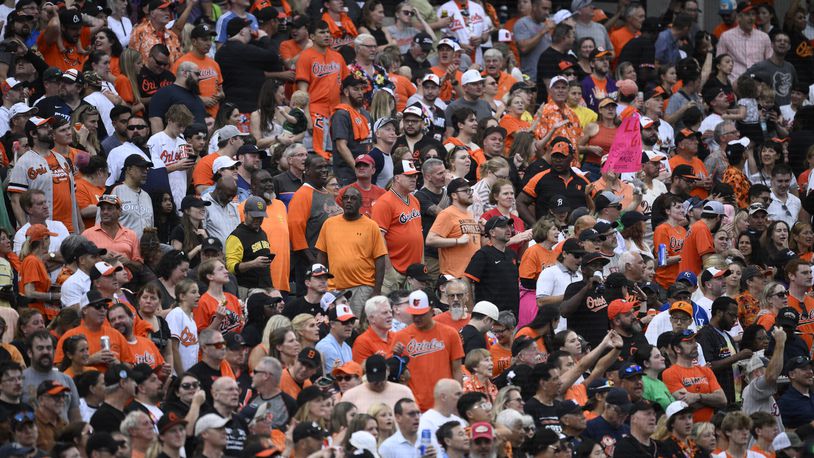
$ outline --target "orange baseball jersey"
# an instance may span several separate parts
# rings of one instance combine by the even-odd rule
[[[105,189],[104,185],[99,187],[95,186],[83,177],[78,177],[75,181],[75,192],[77,205],[81,211],[82,210],[90,206],[94,206],[98,204],[98,198],[104,194]],[[84,227],[87,229],[95,225],[95,216],[90,217],[83,217]]]
[[[297,82],[304,82],[308,84],[308,91],[310,98],[309,110],[311,114],[313,126],[313,147],[315,152],[325,158],[331,157],[325,144],[330,137],[329,130],[329,120],[335,106],[340,103],[340,92],[341,82],[348,74],[347,66],[343,57],[337,52],[331,49],[326,49],[324,55],[312,47],[303,51],[297,61],[295,76]]]
[[[697,157],[693,157],[691,161],[688,161],[679,155],[675,155],[668,161],[672,171],[677,165],[688,165],[692,167],[696,177],[701,178],[708,176],[709,174],[703,162]],[[707,190],[700,187],[695,187],[690,190],[690,194],[703,200],[707,198],[709,194]]]
[[[161,367],[166,362],[156,346],[149,338],[136,336],[136,342],[131,344],[132,350],[134,354],[136,364],[141,363],[147,364],[154,369]]]
[[[542,270],[547,267],[556,263],[558,254],[552,250],[544,248],[541,244],[536,244],[525,250],[521,259],[519,270],[519,278],[536,280]]]
[[[410,264],[423,262],[424,241],[421,222],[420,204],[415,196],[409,194],[407,204],[397,195],[391,191],[381,196],[373,205],[372,218],[385,233],[385,240],[391,263],[398,272],[404,273]]]
[[[682,256],[679,265],[679,272],[689,271],[699,275],[702,269],[702,256],[715,252],[712,233],[702,219],[691,225],[684,240],[684,243],[681,252]]]
[[[241,332],[243,325],[243,312],[242,307],[237,297],[228,293],[224,293],[226,300],[227,315],[221,324],[218,330],[223,333],[228,331]],[[216,310],[220,304],[219,301],[207,292],[203,294],[200,298],[198,307],[193,310],[193,317],[199,332],[210,325],[214,319]]]
[[[22,269],[19,276],[19,286],[20,294],[24,296],[25,285],[30,283],[34,285],[35,292],[48,293],[51,285],[51,280],[47,270],[42,260],[34,254],[30,254],[23,259],[22,264]],[[40,311],[48,320],[54,319],[60,310],[55,307],[46,307],[42,301],[34,301],[33,298],[29,304],[30,307]],[[55,293],[54,297],[58,296]]]
[[[71,46],[60,37],[59,42],[47,43],[45,38],[45,34],[41,33],[36,41],[37,49],[42,55],[46,63],[50,66],[59,68],[63,72],[71,68],[76,69],[81,71],[82,66],[87,58],[87,54],[80,52],[80,45],[82,49],[89,49],[91,44],[90,27],[83,26],[80,33],[79,42]]]
[[[660,244],[666,244],[667,257],[676,256],[681,254],[687,232],[683,225],[672,226],[666,222],[656,227],[654,234],[654,258],[658,260],[658,250]],[[656,267],[656,282],[664,288],[668,288],[670,284],[674,283],[679,273],[679,262],[668,266]]]

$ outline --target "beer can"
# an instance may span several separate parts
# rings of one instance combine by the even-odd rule
[[[658,249],[658,264],[661,268],[662,267],[667,265],[667,255],[666,244],[661,243],[663,244],[659,244]]]
[[[100,337],[101,345],[103,350],[110,350],[110,337],[105,335]]]

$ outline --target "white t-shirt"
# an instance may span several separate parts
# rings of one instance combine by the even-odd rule
[[[453,20],[448,27],[442,30],[445,36],[450,35],[454,36],[460,44],[468,45],[471,37],[477,37],[483,35],[488,25],[486,14],[483,7],[473,1],[468,1],[468,19],[465,20],[460,9],[455,1],[448,1],[441,6],[437,11],[437,15],[440,19],[446,11],[446,16]],[[475,62],[482,65],[483,63],[483,54],[480,46],[476,49]]]
[[[431,431],[432,444],[436,450],[441,450],[436,437],[436,431],[445,423],[452,421],[457,421],[464,427],[468,426],[467,422],[456,415],[444,416],[441,413],[434,409],[429,409],[421,415],[418,430],[419,440],[416,441],[416,448],[420,447],[420,439],[421,431],[427,429]]]
[[[179,353],[184,372],[198,362],[198,354],[199,348],[197,327],[193,319],[183,311],[179,306],[171,310],[165,319],[171,332],[171,338],[179,340]],[[175,375],[175,369],[172,370]]]
[[[69,236],[69,232],[62,222],[50,220],[46,220],[45,223],[48,230],[59,235],[50,237],[49,252],[58,252],[62,242]],[[14,244],[13,248],[15,253],[19,255],[23,244],[26,239],[26,233],[32,224],[26,223],[15,233],[14,240]]]
[[[70,276],[63,284],[60,291],[60,299],[63,307],[67,307],[79,303],[80,309],[89,303],[86,294],[91,288],[92,284],[90,277],[79,268],[75,273]]]
[[[148,140],[147,145],[150,151],[151,161],[155,164],[162,163],[167,167],[186,159],[181,147],[188,142],[179,136],[174,139],[170,138],[163,130],[155,134]],[[187,175],[187,171],[177,170],[168,174],[169,182],[172,192],[176,208],[180,209],[182,200],[186,193],[188,180]]]
[[[724,121],[722,117],[715,113],[713,113],[705,117],[700,126],[699,132],[704,133],[708,131],[714,131],[715,127],[720,123]]]
[[[107,134],[111,135],[115,132],[113,123],[110,117],[110,111],[114,108],[114,104],[100,91],[96,91],[84,97],[83,100],[96,107],[99,113],[99,117],[104,126]]]
[[[149,161],[150,157],[145,154],[142,150],[132,143],[126,142],[121,145],[111,150],[107,158],[109,170],[109,176],[105,184],[107,186],[112,186],[119,180],[125,160],[129,156],[133,154],[137,154]],[[163,164],[160,165],[154,162],[153,164],[154,168],[158,168],[163,167]]]

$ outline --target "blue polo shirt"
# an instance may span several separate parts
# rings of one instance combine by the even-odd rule
[[[315,347],[322,355],[323,366],[324,374],[330,374],[334,368],[342,365],[352,360],[352,348],[345,342],[339,343],[332,334],[329,334],[317,343]],[[338,366],[335,362],[339,360]]]
[[[791,385],[782,396],[777,400],[777,404],[780,411],[782,422],[785,427],[792,429],[797,428],[814,420],[814,399],[808,394],[800,393]]]

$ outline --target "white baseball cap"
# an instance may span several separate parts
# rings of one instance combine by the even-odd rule
[[[411,292],[408,298],[407,312],[413,315],[423,315],[431,311],[427,294],[421,290],[417,290],[412,292]]]
[[[553,88],[554,85],[559,82],[564,82],[566,85],[570,83],[569,82],[565,77],[561,75],[556,75],[558,76],[555,76],[551,79],[549,84],[549,88]]]
[[[690,409],[688,404],[683,401],[677,400],[668,405],[667,409],[665,410],[666,418],[669,420],[673,416],[682,412]]]
[[[426,81],[432,82],[439,86],[441,85],[439,77],[433,73],[430,72],[423,76],[420,81],[419,84],[423,85]]]
[[[559,24],[573,16],[573,14],[571,11],[564,9],[560,9],[553,15],[552,20],[553,20],[555,24]]]
[[[213,166],[213,173],[218,173],[221,169],[228,168],[235,166],[240,164],[240,161],[236,161],[228,156],[220,156],[214,161]]]
[[[499,311],[498,307],[494,304],[488,301],[480,301],[473,306],[472,313],[479,313],[488,317],[495,321],[499,320],[498,319]]]
[[[9,111],[10,113],[10,119],[20,115],[34,115],[38,113],[38,107],[30,107],[24,103],[19,102],[14,104],[13,104]]]
[[[197,437],[204,432],[210,429],[218,429],[224,427],[230,420],[224,418],[219,415],[212,413],[201,416],[195,424],[194,432]]]
[[[440,40],[439,40],[438,44],[436,48],[440,48],[440,46],[445,45],[450,47],[456,52],[461,50],[461,48],[459,44],[453,40],[449,38],[444,38]]]
[[[461,84],[464,85],[481,82],[484,80],[479,71],[474,69],[470,69],[465,72],[462,76],[461,80]]]

